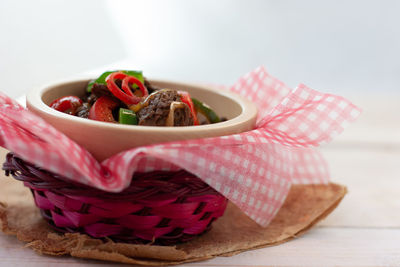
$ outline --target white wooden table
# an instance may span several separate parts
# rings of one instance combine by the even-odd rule
[[[187,264],[183,266],[346,266],[400,266],[400,95],[382,96],[355,96],[351,99],[364,109],[362,117],[334,142],[322,149],[331,167],[333,181],[347,185],[349,190],[348,194],[339,206],[330,216],[309,232],[297,239],[281,245],[247,252],[231,257],[222,257],[202,262]],[[102,262],[81,260],[65,257],[53,257],[37,255],[14,238],[0,234],[0,266],[91,266],[99,264],[103,266],[116,265]]]

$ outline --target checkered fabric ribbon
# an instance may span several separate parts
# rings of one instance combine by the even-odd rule
[[[101,163],[97,162],[90,153],[40,118],[33,114],[5,95],[0,94],[0,145],[15,153],[25,160],[75,181],[107,191],[118,192],[129,186],[133,172],[144,172],[156,170],[176,170],[182,168],[196,175],[233,202],[250,217],[262,226],[266,226],[273,218],[283,203],[292,184],[328,183],[329,177],[327,166],[321,154],[313,148],[329,141],[343,130],[346,125],[355,120],[361,110],[342,97],[318,92],[302,85],[292,90],[275,78],[269,75],[262,66],[240,78],[231,90],[246,97],[257,105],[259,111],[256,128],[251,131],[234,135],[195,140],[181,141],[135,148],[115,155]]]

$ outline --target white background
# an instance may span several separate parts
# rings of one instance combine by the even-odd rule
[[[0,0],[0,90],[13,97],[24,94],[31,88],[56,79],[68,78],[74,75],[94,69],[101,69],[116,61],[123,60],[133,69],[142,69],[147,76],[172,79],[231,84],[241,75],[260,65],[265,65],[269,72],[292,86],[304,83],[318,90],[341,94],[346,96],[354,92],[388,94],[400,91],[398,85],[400,78],[400,15],[400,1],[323,1],[313,0],[291,1],[198,0],[136,1],[108,0],[64,1],[58,0],[22,1]]]

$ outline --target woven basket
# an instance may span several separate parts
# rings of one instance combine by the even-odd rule
[[[151,243],[163,245],[168,245],[187,241],[209,230],[213,221],[224,214],[227,202],[226,198],[195,176],[185,171],[171,172],[160,171],[135,174],[129,188],[119,193],[109,193],[80,184],[69,181],[64,178],[37,167],[24,161],[9,152],[3,165],[6,175],[10,174],[16,179],[24,182],[24,185],[31,189],[36,204],[40,209],[42,215],[53,228],[61,232],[77,232],[87,234],[95,238],[109,238],[115,241],[133,243]]]

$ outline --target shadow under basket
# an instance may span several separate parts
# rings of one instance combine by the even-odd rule
[[[134,175],[130,187],[119,193],[111,193],[92,188],[85,185],[73,182],[24,161],[13,154],[9,152],[3,165],[6,175],[10,174],[15,178],[31,189],[36,204],[45,220],[57,231],[62,232],[74,233],[78,232],[97,238],[109,238],[117,242],[147,244],[169,245],[188,241],[209,230],[213,221],[224,214],[227,203],[227,199],[194,175],[185,171],[172,172],[158,171],[147,173],[138,173]]]

